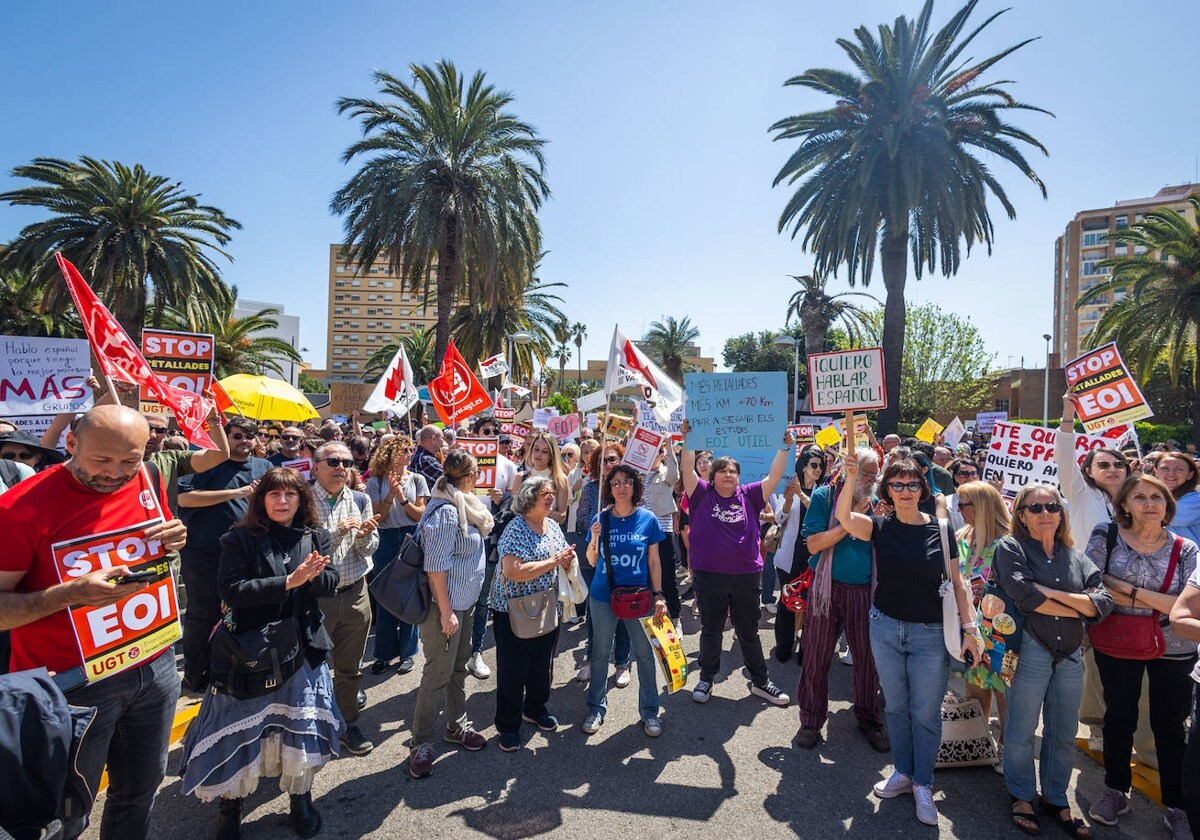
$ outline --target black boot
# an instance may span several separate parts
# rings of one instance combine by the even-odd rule
[[[217,826],[213,836],[213,840],[240,840],[240,826],[242,815],[242,799],[231,799],[221,798],[219,802],[219,814]]]
[[[322,824],[321,816],[312,803],[311,792],[303,794],[290,796],[290,820],[293,828],[300,837],[307,838],[313,837],[321,830]]]

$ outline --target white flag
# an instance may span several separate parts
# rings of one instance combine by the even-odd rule
[[[503,375],[509,372],[509,368],[502,353],[494,356],[480,361],[479,366],[482,374],[484,378],[488,378]]]
[[[622,389],[633,387],[638,389],[643,399],[650,405],[657,420],[664,426],[669,424],[672,412],[683,403],[683,393],[681,388],[667,377],[665,373],[638,348],[624,337],[618,324],[615,328],[607,369],[604,390],[610,395]]]
[[[407,358],[402,344],[362,408],[367,412],[379,412],[389,410],[398,415],[406,414],[419,399],[412,369]]]

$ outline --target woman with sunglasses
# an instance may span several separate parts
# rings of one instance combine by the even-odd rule
[[[1176,503],[1176,510],[1171,523],[1171,531],[1200,544],[1200,492],[1197,492],[1197,485],[1200,480],[1200,471],[1193,456],[1184,452],[1173,451],[1163,454],[1156,462],[1153,474],[1164,483],[1170,491]]]
[[[1154,738],[1166,823],[1176,838],[1191,837],[1184,808],[1182,781],[1186,721],[1192,706],[1190,676],[1197,659],[1195,645],[1164,628],[1165,652],[1151,660],[1125,658],[1094,648],[1094,656],[1104,694],[1106,708],[1103,728],[1104,788],[1088,810],[1092,819],[1113,826],[1130,808],[1128,793],[1132,782],[1130,763],[1143,692],[1148,696],[1146,712]],[[1104,571],[1104,582],[1113,599],[1115,613],[1145,617],[1156,622],[1170,614],[1197,564],[1197,545],[1192,541],[1176,535],[1170,525],[1177,505],[1165,483],[1152,475],[1129,478],[1114,498],[1114,522],[1096,527],[1087,546],[1087,556]]]
[[[943,629],[942,595],[945,584],[952,588],[963,630],[960,658],[981,658],[982,640],[966,584],[960,575],[955,543],[945,521],[935,519],[919,508],[932,492],[921,465],[909,458],[889,464],[881,479],[880,494],[892,507],[890,516],[871,516],[853,511],[852,493],[839,494],[834,515],[852,537],[872,543],[875,556],[876,585],[870,617],[871,648],[886,703],[886,715],[895,770],[889,778],[874,785],[875,795],[886,800],[910,793],[914,796],[917,820],[927,825],[938,825],[938,813],[933,800],[933,774],[942,733],[941,707],[949,674],[949,660]],[[857,479],[858,452],[849,452],[842,466],[848,484]],[[947,550],[951,574],[946,580]]]
[[[993,563],[997,581],[1025,618],[1019,665],[1007,691],[1008,706],[1003,769],[1012,803],[1011,817],[1016,827],[1028,834],[1040,834],[1037,810],[1051,814],[1067,833],[1080,839],[1092,836],[1089,827],[1073,815],[1066,801],[1073,768],[1079,704],[1083,689],[1083,668],[1080,650],[1085,623],[1094,624],[1106,617],[1113,608],[1112,597],[1104,585],[1102,573],[1086,555],[1075,547],[1068,515],[1057,489],[1044,483],[1024,486],[1015,500],[1011,534],[1003,538],[996,547]],[[1034,743],[1039,720],[1043,722],[1039,768],[1035,770]],[[1038,771],[1042,783],[1041,796],[1037,796]]]
[[[774,567],[781,593],[785,587],[802,576],[808,570],[810,554],[805,540],[800,537],[800,531],[810,503],[812,493],[825,481],[826,461],[821,448],[814,445],[805,448],[795,463],[794,476],[788,481],[778,508],[775,512],[776,521],[783,527],[778,547],[774,555]],[[777,661],[783,663],[789,661],[794,653],[799,660],[803,654],[797,638],[803,616],[784,608],[776,612],[774,631],[776,644],[774,654]]]
[[[570,501],[568,484],[557,440],[546,432],[539,431],[532,434],[526,440],[525,456],[522,467],[512,485],[510,492],[515,495],[521,484],[527,477],[538,477],[550,479],[555,490],[555,503],[551,515],[555,522],[561,525],[566,522]]]

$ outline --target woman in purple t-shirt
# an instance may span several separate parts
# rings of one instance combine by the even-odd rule
[[[719,672],[725,620],[728,615],[734,627],[751,680],[750,691],[776,705],[785,707],[791,699],[770,681],[759,635],[762,559],[760,553],[759,515],[786,469],[793,441],[791,433],[786,431],[781,448],[776,453],[767,476],[762,482],[740,484],[740,464],[730,456],[718,457],[713,464],[710,482],[700,478],[694,468],[695,452],[685,449],[682,454],[681,473],[688,504],[690,527],[690,564],[701,623],[699,660],[700,678],[693,692],[693,700],[703,704],[710,698],[715,676]],[[686,436],[691,429],[685,419],[680,430]]]

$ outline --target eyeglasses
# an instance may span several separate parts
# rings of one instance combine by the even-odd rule
[[[1127,464],[1120,462],[1106,462],[1096,461],[1094,464],[1095,467],[1102,470],[1115,469],[1125,469]]]
[[[918,492],[923,488],[923,483],[919,481],[911,481],[909,482],[889,482],[887,487],[894,492],[900,492],[904,491],[913,492]]]
[[[633,481],[626,479],[613,479],[610,483],[610,487],[632,487],[634,483]]]
[[[298,435],[290,434],[286,434],[279,436],[282,441],[294,442],[302,440],[302,436]]]
[[[480,428],[479,433],[485,435],[495,435],[498,433],[496,429],[490,427]]]
[[[1034,503],[1021,506],[1020,510],[1028,510],[1034,514],[1039,514],[1046,512],[1053,514],[1057,514],[1061,512],[1063,508],[1062,504],[1055,502],[1049,503]]]
[[[39,457],[39,453],[27,450],[17,452],[6,452],[1,457],[6,460],[12,460],[31,461],[36,459]]]
[[[620,463],[620,460],[619,456],[607,456],[603,459],[606,464]]]
[[[805,465],[805,469],[820,469],[824,466],[823,462],[818,461],[814,461]]]
[[[977,479],[979,475],[977,471],[971,470],[960,470],[956,475],[956,477],[966,479]]]
[[[319,461],[326,463],[333,468],[343,467],[348,469],[353,467],[354,463],[353,459],[347,458],[343,459],[335,458],[326,458]]]
[[[960,499],[957,506],[961,509],[967,507],[973,507],[974,503],[970,501]]]
[[[255,435],[235,434],[228,435],[230,440],[240,440],[253,439]]]
[[[150,433],[154,435],[161,436],[169,435],[171,433],[167,427],[156,427],[152,426],[150,429]]]

